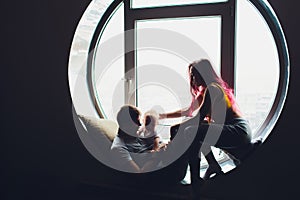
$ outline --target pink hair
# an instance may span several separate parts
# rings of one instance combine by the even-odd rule
[[[236,99],[235,98],[233,89],[229,87],[227,83],[221,78],[219,78],[217,82],[218,82],[218,83],[223,89],[229,101],[229,102],[233,109],[234,110],[240,111],[236,102]]]
[[[194,104],[196,100],[199,95],[203,95],[207,84],[216,83],[222,87],[227,97],[229,102],[228,102],[233,109],[239,111],[234,95],[233,89],[229,87],[227,83],[220,77],[217,75],[211,64],[208,60],[204,59],[203,60],[197,61],[189,65],[188,71],[189,75],[190,83],[190,91],[192,95],[192,103],[188,115],[191,116],[194,110],[192,105]],[[202,74],[206,76],[207,76],[205,80],[203,79]]]

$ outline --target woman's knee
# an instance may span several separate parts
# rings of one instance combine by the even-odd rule
[[[207,126],[203,126],[199,125],[200,126],[192,126],[186,127],[184,131],[187,138],[188,137],[190,139],[194,139],[200,142],[202,142],[204,139],[206,135],[207,130]]]
[[[185,140],[188,141],[192,142],[197,134],[198,128],[197,126],[189,126],[185,128],[184,131]]]

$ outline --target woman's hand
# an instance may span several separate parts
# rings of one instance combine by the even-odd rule
[[[167,114],[161,113],[163,114],[159,114],[159,119],[163,119],[167,118]]]

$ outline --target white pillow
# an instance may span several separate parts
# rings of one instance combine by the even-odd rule
[[[85,116],[79,115],[79,117],[82,121],[84,124],[86,128],[88,133],[95,134],[102,134],[106,136],[109,141],[110,139],[111,143],[117,134],[118,128],[118,124],[115,122],[111,120],[105,119],[99,119],[92,117]]]

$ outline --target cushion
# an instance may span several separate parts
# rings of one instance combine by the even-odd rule
[[[77,127],[77,131],[81,140],[88,151],[99,161],[104,164],[113,168],[113,164],[111,159],[112,155],[111,150],[111,145],[113,140],[117,134],[118,127],[117,123],[111,120],[95,118],[96,117],[90,117],[86,116],[78,115],[78,125],[82,128],[78,129]]]
[[[88,132],[93,133],[103,134],[104,135],[112,142],[116,135],[117,135],[118,127],[117,123],[111,120],[105,119],[100,119],[92,117],[85,116],[79,115],[80,120],[81,119],[85,126]]]

